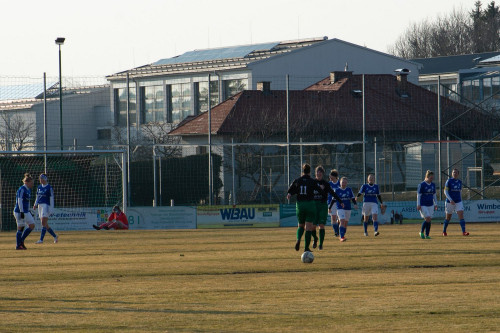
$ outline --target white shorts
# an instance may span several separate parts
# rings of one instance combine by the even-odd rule
[[[428,217],[432,218],[434,213],[434,205],[432,206],[421,206],[420,214],[423,219],[424,217],[424,219]]]
[[[50,215],[51,214],[50,207],[48,204],[39,204],[38,206],[38,210],[39,218],[46,217],[47,219]]]
[[[32,215],[30,212],[26,213],[24,213],[24,219],[21,219],[21,213],[14,212],[14,214],[16,221],[18,227],[27,227],[30,225],[35,223]]]
[[[339,209],[337,211],[337,215],[340,220],[344,220],[349,221],[349,220],[351,216],[351,210]]]
[[[450,203],[446,203],[445,209],[445,213],[448,214],[452,214],[456,212],[463,211],[464,211],[463,201],[458,203],[455,203],[455,205],[453,205]]]
[[[377,203],[369,202],[364,202],[362,208],[362,215],[365,216],[369,216],[373,214],[379,214],[378,205]]]
[[[333,204],[331,210],[329,211],[329,215],[332,216],[336,216],[337,214],[337,208],[336,204]]]

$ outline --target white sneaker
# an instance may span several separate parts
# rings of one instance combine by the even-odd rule
[[[43,240],[39,240],[34,244],[43,244]]]
[[[374,236],[378,236],[379,234],[378,230],[377,232],[376,230],[374,233]]]
[[[368,237],[368,233],[365,232],[364,235],[366,237]]]
[[[54,239],[54,243],[58,243],[58,237],[57,235]]]

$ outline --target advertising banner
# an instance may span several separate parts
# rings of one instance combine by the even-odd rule
[[[278,227],[280,219],[279,209],[279,205],[229,205],[225,206],[201,206],[197,208],[197,228],[217,228],[240,227]]]
[[[298,223],[296,215],[296,204],[281,204],[280,207],[280,227],[290,227],[297,226]],[[349,221],[349,225],[361,225],[361,205],[358,205],[358,210],[353,209],[351,212],[351,217]],[[325,225],[331,225],[331,219],[328,215],[327,224]]]

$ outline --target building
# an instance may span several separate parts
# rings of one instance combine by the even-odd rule
[[[442,95],[469,105],[481,103],[482,108],[498,110],[500,106],[500,52],[489,52],[485,53],[430,58],[422,59],[413,59],[412,61],[422,64],[419,74],[419,84],[424,87],[432,91],[437,93],[438,77],[442,85]]]
[[[453,139],[468,140],[490,139],[498,128],[499,121],[489,114],[473,109],[468,112],[466,106],[436,94],[408,81],[407,71],[400,71],[398,75],[386,74],[358,75],[346,71],[336,72],[302,90],[289,91],[289,118],[291,142],[296,145],[301,139],[306,142],[338,142],[337,147],[320,144],[308,148],[310,156],[324,154],[327,158],[340,153],[354,159],[329,161],[327,165],[335,166],[354,183],[363,183],[360,143],[356,146],[350,143],[363,141],[363,104],[365,104],[366,145],[368,173],[373,171],[383,158],[383,174],[391,174],[390,183],[402,190],[414,184],[406,184],[404,161],[405,157],[404,145],[437,139],[438,127],[438,99],[440,100],[443,135],[452,135]],[[258,84],[259,90],[245,90],[214,107],[211,111],[212,142],[216,144],[236,142],[255,142],[254,152],[239,150],[239,156],[283,154],[278,145],[257,149],[259,143],[286,143],[287,104],[286,91],[270,89],[271,83]],[[206,145],[208,133],[208,116],[206,112],[187,119],[171,132],[171,136],[180,136],[183,143],[191,145]],[[232,179],[239,179],[236,188],[240,188],[242,192],[255,192],[254,186],[248,179],[262,179],[258,183],[262,184],[263,177],[257,174],[243,177],[235,177],[222,170],[224,184],[231,184]],[[221,154],[224,160],[230,160],[229,152],[217,146],[216,153]],[[280,188],[272,187],[282,194],[287,184],[280,178]],[[275,170],[269,184],[276,184],[280,174]],[[300,164],[294,160],[294,174],[298,174]],[[230,190],[226,187],[220,197],[228,198]],[[248,160],[240,163],[248,165],[262,163]],[[376,154],[374,147],[375,137],[378,143]],[[277,166],[278,157],[271,165]],[[396,173],[388,170],[401,170]]]
[[[169,122],[174,127],[188,117],[197,115],[207,110],[209,90],[212,107],[244,90],[255,90],[258,82],[270,81],[274,90],[285,90],[285,76],[290,75],[290,89],[301,90],[319,80],[327,73],[333,70],[343,70],[347,67],[356,73],[392,73],[395,68],[409,68],[411,72],[409,80],[416,83],[418,79],[418,64],[337,39],[317,38],[227,47],[191,51],[172,58],[161,59],[154,63],[113,74],[107,77],[111,84],[112,112],[116,126],[125,126],[127,117],[127,74],[129,78],[129,110],[132,124],[138,131],[141,124],[156,122]],[[207,82],[210,74],[210,88]]]
[[[75,142],[82,149],[89,149],[86,147],[108,146],[112,143],[111,139],[112,133],[111,127],[113,123],[110,110],[110,90],[108,85],[68,88],[63,88],[63,149],[75,148]],[[44,113],[43,84],[33,84],[6,86],[0,86],[0,145],[3,150],[44,150]],[[47,86],[47,149],[60,149],[60,116],[58,83],[51,82]]]

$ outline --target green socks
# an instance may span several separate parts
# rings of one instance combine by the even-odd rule
[[[303,233],[304,235],[305,228],[303,227],[298,227],[297,232],[297,240],[300,241],[302,237]]]
[[[311,241],[312,235],[312,231],[305,231],[305,249],[309,249],[309,248]]]
[[[313,230],[312,232],[312,236],[314,240],[315,241],[319,240],[318,239],[316,230]]]
[[[324,229],[320,229],[319,232],[319,245],[322,246],[324,242],[326,230]]]

